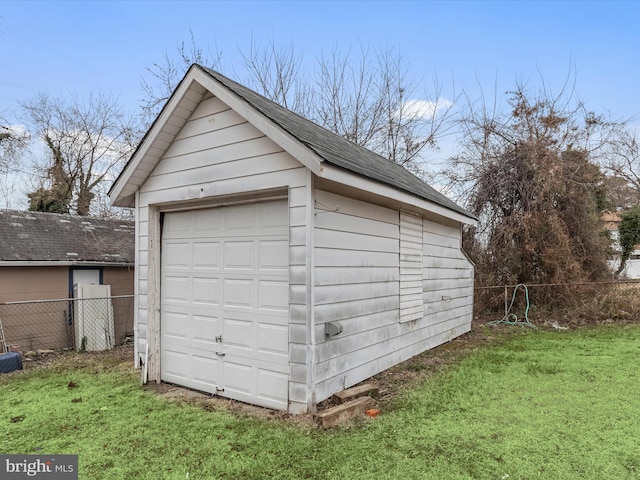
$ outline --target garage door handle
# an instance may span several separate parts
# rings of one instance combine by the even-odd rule
[[[227,354],[220,352],[216,352],[216,355],[222,357],[223,357]]]

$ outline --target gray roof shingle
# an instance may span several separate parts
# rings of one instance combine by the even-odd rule
[[[281,106],[250,89],[209,68],[197,65],[202,70],[294,137],[313,151],[327,163],[417,196],[475,220],[475,216],[433,188],[398,164],[350,141]]]
[[[36,262],[40,263],[53,262],[87,263],[96,264],[134,264],[134,222],[116,219],[104,219],[47,213],[9,210],[0,210],[0,262]]]

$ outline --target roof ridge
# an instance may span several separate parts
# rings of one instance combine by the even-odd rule
[[[474,215],[434,188],[401,165],[346,138],[289,109],[212,69],[198,64],[193,64],[221,84],[295,138],[329,164],[373,180],[421,197],[470,218],[477,220]]]

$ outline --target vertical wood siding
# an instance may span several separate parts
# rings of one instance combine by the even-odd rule
[[[461,251],[461,234],[458,224],[445,225],[411,215],[404,220],[412,233],[408,246],[403,248],[400,240],[401,224],[399,211],[316,190],[315,247],[315,304],[316,342],[315,357],[316,400],[321,401],[340,389],[349,387],[421,352],[445,342],[469,330],[472,316],[473,267]],[[419,258],[418,268],[413,268],[409,281],[419,284],[410,294],[418,293],[422,300],[423,315],[414,320],[401,322],[402,250],[409,247],[411,255]],[[325,322],[340,322],[343,332],[333,338],[324,336]]]
[[[422,217],[412,213],[400,212],[400,321],[405,322],[419,319],[423,317],[424,310],[423,303],[423,286],[422,282],[423,276],[423,240]]]
[[[137,263],[138,274],[137,347],[139,352],[145,352],[145,343],[158,333],[149,331],[149,315],[156,315],[159,308],[157,291],[158,285],[152,272],[155,268],[150,250],[159,247],[159,242],[155,246],[149,219],[153,217],[156,204],[198,200],[210,203],[215,197],[276,188],[289,188],[290,241],[290,355],[291,367],[290,390],[290,412],[301,411],[307,409],[306,322],[306,237],[307,214],[305,209],[308,185],[308,172],[303,166],[217,98],[210,95],[199,105],[163,155],[161,160],[140,189],[139,200],[139,219]]]

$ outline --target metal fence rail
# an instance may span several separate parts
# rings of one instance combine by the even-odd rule
[[[499,319],[512,312],[521,318],[527,311],[529,319],[539,322],[550,321],[573,324],[640,321],[640,281],[635,280],[588,283],[554,284],[527,284],[526,289],[520,288],[516,289],[517,285],[489,286],[476,286],[474,290],[474,317],[481,319]]]
[[[121,344],[133,335],[134,295],[124,295],[99,298],[23,301],[0,303],[0,318],[7,346],[17,346],[23,351],[51,349],[73,349],[79,351],[92,351],[109,349]],[[528,296],[523,295],[523,289],[516,290],[516,285],[488,286],[475,286],[474,291],[474,317],[481,320],[497,320],[511,313],[523,318],[525,311],[532,322],[558,321],[563,324],[573,324],[630,321],[640,321],[640,281],[559,284],[526,284]]]
[[[49,349],[63,349],[70,348],[79,351],[93,351],[109,349],[126,341],[128,337],[133,335],[134,295],[125,295],[99,298],[23,301],[0,303],[0,316],[7,345],[21,348],[22,352]]]

